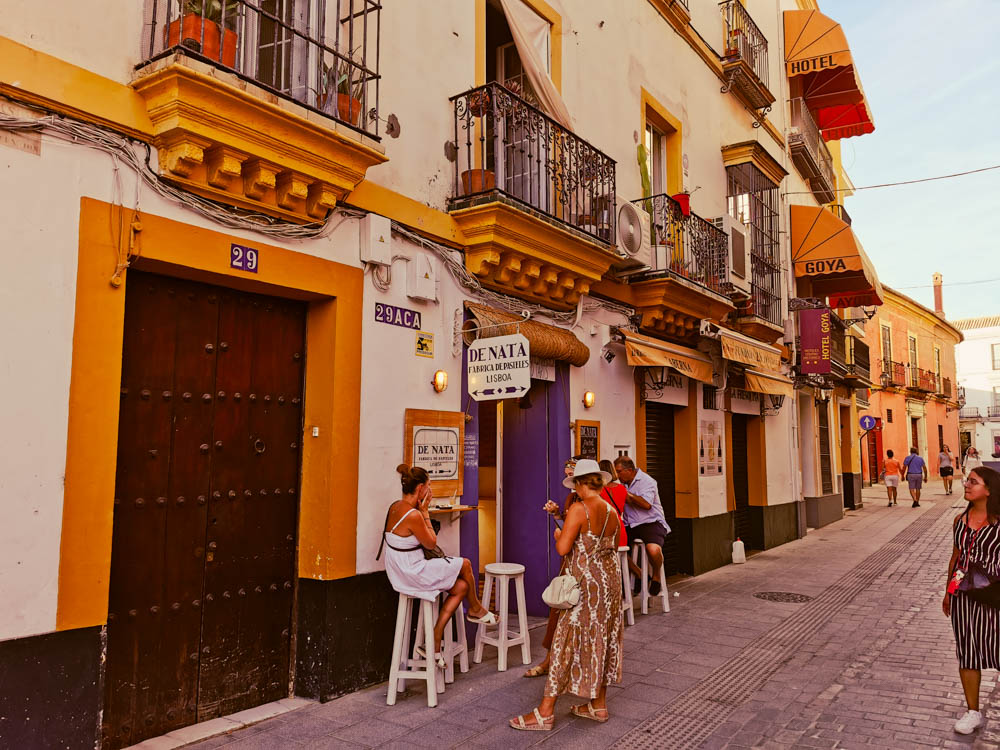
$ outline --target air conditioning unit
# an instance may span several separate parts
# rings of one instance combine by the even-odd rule
[[[729,281],[734,292],[740,295],[751,296],[751,242],[748,228],[741,221],[732,218],[728,213],[711,220],[714,225],[725,232],[729,239]]]
[[[616,197],[616,248],[619,258],[613,265],[615,273],[620,276],[638,273],[649,270],[652,264],[650,229],[650,215],[638,206],[620,197]]]

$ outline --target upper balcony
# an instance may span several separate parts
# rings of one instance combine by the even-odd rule
[[[836,199],[836,180],[832,156],[804,99],[796,98],[791,100],[791,128],[788,138],[788,145],[792,158],[800,172],[809,184],[817,201],[824,204],[832,202]]]
[[[931,371],[911,365],[908,368],[907,388],[916,391],[927,393],[935,393],[937,389],[935,374]]]
[[[936,390],[937,395],[947,399],[952,399],[954,395],[951,378],[936,376],[937,389]]]
[[[768,110],[776,99],[769,89],[768,56],[768,42],[740,0],[723,0],[719,6],[723,16],[723,72],[728,82],[722,92],[731,91],[750,108],[756,110]]]
[[[844,376],[846,380],[855,387],[860,386],[868,386],[872,384],[871,377],[870,356],[869,347],[862,339],[852,336],[845,336],[847,355],[847,371]]]
[[[973,406],[971,407],[962,407],[959,411],[959,419],[982,419],[982,414],[979,407]]]
[[[901,388],[906,386],[908,381],[907,379],[906,364],[884,359],[881,361],[882,373],[886,376],[886,385],[892,387]]]
[[[852,224],[852,220],[845,207],[841,204],[833,204],[827,207],[842,221],[850,227]],[[824,149],[825,147],[825,141],[824,143]]]
[[[145,100],[156,137],[160,174],[191,191],[215,200],[294,221],[311,222],[319,220],[364,179],[367,169],[386,160],[379,142],[378,128],[380,3],[376,0],[337,0],[335,10],[322,0],[312,4],[272,3],[249,0],[147,0],[142,42],[143,62],[138,66],[132,85]]]
[[[614,260],[616,162],[498,82],[471,89],[451,98],[454,111],[454,183],[448,209],[467,237],[466,265],[483,283],[511,294],[569,309],[607,272]]]
[[[1000,405],[992,405],[987,408],[987,415],[990,420],[1000,419]]]

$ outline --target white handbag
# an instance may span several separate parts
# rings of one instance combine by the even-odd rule
[[[542,598],[545,604],[554,609],[570,609],[579,603],[581,594],[578,581],[573,575],[565,574],[554,577],[542,593]]]

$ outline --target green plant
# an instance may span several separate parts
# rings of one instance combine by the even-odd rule
[[[652,202],[650,199],[652,195],[651,181],[648,163],[648,156],[645,144],[639,143],[637,147],[637,159],[639,166],[641,183],[644,201],[643,205],[650,218],[650,234],[651,244],[656,245],[656,237],[655,220]]]
[[[218,23],[223,22],[223,7],[225,10],[225,28],[235,30],[240,8],[239,0],[190,0],[183,0],[183,15],[197,15]]]

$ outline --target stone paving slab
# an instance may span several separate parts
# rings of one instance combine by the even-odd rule
[[[506,727],[506,719],[538,704],[543,681],[523,679],[520,660],[513,657],[507,673],[497,673],[495,653],[450,684],[435,709],[428,709],[422,688],[415,686],[386,707],[384,684],[323,704],[313,705],[192,746],[199,748],[436,748],[609,747],[696,747],[715,749],[982,747],[1000,750],[1000,687],[991,673],[984,674],[983,691],[999,709],[986,709],[988,724],[976,737],[960,737],[951,726],[964,709],[950,625],[939,609],[945,568],[950,551],[950,524],[962,501],[944,495],[932,483],[919,509],[884,506],[884,489],[864,490],[865,507],[790,544],[751,557],[746,565],[730,566],[673,584],[670,614],[636,615],[636,625],[626,629],[625,672],[622,684],[608,690],[612,720],[603,725],[567,716],[570,696],[558,700],[556,729],[550,733],[521,733]],[[644,729],[661,726],[699,729],[698,741],[687,745]],[[804,604],[765,601],[752,594],[769,591],[801,593],[816,598]],[[541,659],[541,629],[532,632],[534,659]]]

